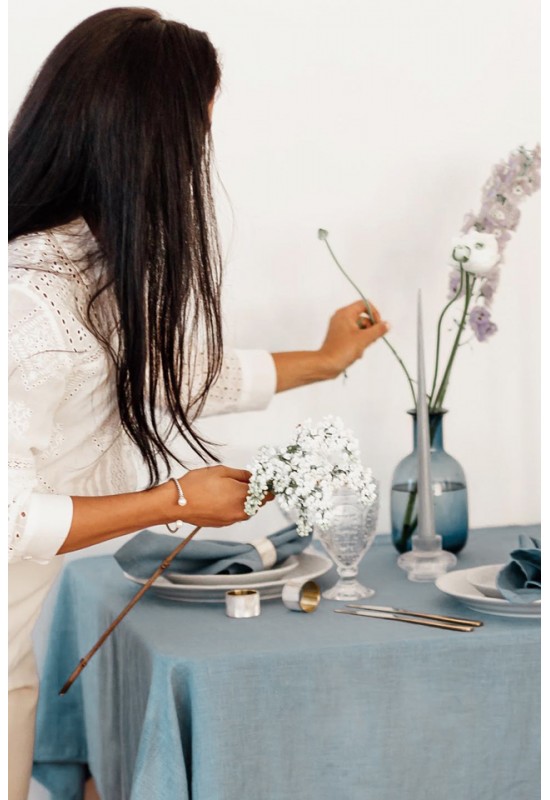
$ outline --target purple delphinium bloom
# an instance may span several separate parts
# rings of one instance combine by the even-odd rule
[[[519,221],[520,215],[520,210],[506,198],[502,199],[498,199],[494,202],[483,207],[482,212],[483,216],[489,219],[495,227],[504,228],[510,230],[515,230]]]
[[[461,274],[460,270],[453,270],[450,274],[448,299],[454,298],[458,296],[458,291],[460,286],[461,278]],[[464,286],[460,292],[460,296],[464,294]]]
[[[467,234],[474,229],[479,232],[494,234],[497,241],[502,264],[505,247],[512,234],[517,228],[521,214],[518,205],[540,188],[541,148],[538,144],[533,150],[520,147],[510,153],[507,159],[496,164],[482,189],[481,206],[477,215],[470,211],[464,218],[461,233]],[[470,324],[478,340],[483,341],[496,332],[497,327],[491,320],[486,306],[491,304],[498,285],[500,269],[496,269],[484,276],[475,292],[479,301],[484,304],[475,307],[469,315]],[[449,300],[457,297],[460,278],[460,273],[454,268],[449,277]]]
[[[498,243],[499,251],[502,252],[506,244],[510,239],[511,235],[506,229],[502,228],[495,228],[492,232],[497,237]]]
[[[487,274],[483,280],[481,287],[479,291],[479,296],[483,298],[486,304],[490,306],[499,283],[500,275],[500,269],[497,267]]]
[[[478,341],[483,342],[497,331],[497,325],[491,321],[491,316],[489,310],[482,306],[476,306],[471,310],[469,317],[469,323]]]

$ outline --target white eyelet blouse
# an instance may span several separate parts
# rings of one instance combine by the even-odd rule
[[[138,490],[137,451],[122,429],[114,389],[110,358],[83,322],[91,287],[92,273],[82,269],[82,258],[94,238],[82,218],[64,226],[18,238],[9,244],[9,561],[32,560],[43,563],[51,560],[65,539],[72,520],[72,495],[95,496]],[[264,408],[275,392],[276,377],[273,359],[265,350],[234,350],[225,353],[221,374],[210,391],[201,416]],[[198,352],[193,374],[185,376],[190,395],[201,376],[201,356]]]

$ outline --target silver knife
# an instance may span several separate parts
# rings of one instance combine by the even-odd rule
[[[468,625],[476,627],[480,627],[484,624],[482,621],[463,618],[459,618],[423,612],[412,611],[393,607],[363,604],[347,604],[346,607],[374,611],[380,611],[435,620],[453,623]]]
[[[425,619],[404,616],[394,613],[380,611],[358,610],[354,610],[346,608],[337,608],[333,612],[343,614],[396,621],[450,630],[468,632],[473,631],[474,627],[467,625],[457,624]]]

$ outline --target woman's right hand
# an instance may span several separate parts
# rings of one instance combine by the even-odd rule
[[[248,470],[236,469],[221,465],[191,470],[178,480],[188,503],[183,507],[177,505],[177,497],[174,497],[174,520],[178,517],[191,524],[204,527],[222,527],[249,519],[244,509],[251,474]],[[273,499],[271,494],[266,501]],[[172,483],[174,494],[176,489]]]

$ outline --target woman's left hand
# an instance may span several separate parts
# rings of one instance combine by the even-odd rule
[[[384,337],[389,329],[389,324],[381,319],[380,314],[374,305],[369,301],[369,305],[373,318],[372,322],[366,309],[364,301],[360,300],[337,310],[330,319],[329,327],[324,341],[319,351],[319,355],[329,376],[336,377],[357,360],[361,358],[365,350],[378,339]]]

